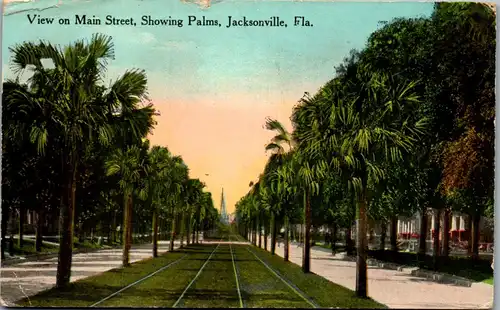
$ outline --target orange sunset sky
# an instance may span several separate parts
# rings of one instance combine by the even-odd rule
[[[283,103],[246,105],[242,108],[231,105],[221,105],[205,103],[196,104],[179,102],[155,103],[160,110],[161,116],[157,117],[158,122],[153,135],[149,136],[152,144],[167,145],[172,152],[180,154],[191,169],[191,176],[199,177],[207,186],[212,193],[216,207],[220,207],[221,188],[224,188],[228,212],[234,212],[234,205],[249,189],[249,181],[255,181],[265,165],[267,159],[264,147],[273,135],[262,127],[267,116],[279,119],[291,130],[291,125],[289,118],[292,108],[295,103],[292,98]]]

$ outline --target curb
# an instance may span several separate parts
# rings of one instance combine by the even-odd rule
[[[367,258],[367,265],[377,267],[379,267],[383,269],[401,271],[401,272],[406,270],[404,269],[413,269],[417,267],[411,267],[388,262],[378,261],[379,260],[369,258],[368,260]]]
[[[422,269],[412,270],[411,275],[425,278],[430,281],[445,284],[450,284],[458,286],[467,287],[471,287],[473,282],[473,281],[457,276],[440,273],[430,271]]]

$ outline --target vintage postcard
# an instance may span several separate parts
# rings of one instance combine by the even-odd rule
[[[3,0],[2,71],[1,305],[27,307],[296,308],[491,308],[493,304],[493,275],[496,4],[468,2],[373,2],[200,0]]]

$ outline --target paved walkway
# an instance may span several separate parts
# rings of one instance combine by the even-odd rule
[[[369,296],[391,308],[436,309],[454,308],[463,309],[487,309],[492,307],[493,295],[493,286],[485,283],[475,283],[470,287],[462,287],[432,282],[413,276],[408,272],[382,269],[378,267],[368,267],[368,288]],[[311,271],[326,278],[331,281],[355,291],[356,271],[356,263],[342,260],[333,256],[329,250],[317,248],[311,248]],[[290,261],[302,266],[302,248],[295,243],[290,245]],[[283,242],[276,249],[276,254],[283,257],[284,253]]]
[[[55,286],[57,269],[57,257],[38,261],[26,262],[8,266],[1,268],[0,289],[0,306],[6,306],[13,305],[14,302],[27,296],[31,296]],[[106,249],[90,253],[81,253],[73,255],[72,267],[71,282],[101,273],[114,268],[120,267],[122,263],[122,249]],[[144,244],[132,247],[130,254],[130,261],[134,262],[148,258],[152,256],[152,244]],[[159,241],[158,248],[159,253],[168,251],[169,241]],[[175,247],[180,246],[177,241]]]

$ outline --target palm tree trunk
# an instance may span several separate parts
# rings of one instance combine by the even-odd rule
[[[303,256],[302,269],[304,273],[310,273],[310,240],[311,218],[311,209],[310,196],[309,189],[306,189],[304,196],[304,200],[305,206],[304,210],[305,214],[304,219],[305,223],[304,240],[304,252]]]
[[[183,211],[181,218],[180,236],[180,248],[183,248],[184,244],[184,240],[185,226],[185,214]]]
[[[257,232],[255,228],[255,227],[257,224],[255,220],[253,220],[252,223],[251,234],[253,235],[249,238],[251,238],[252,242],[253,245],[257,245],[257,235],[256,237]]]
[[[420,233],[419,236],[419,249],[418,254],[421,258],[422,261],[425,256],[427,251],[426,245],[427,243],[427,212],[426,214],[427,208],[428,207],[424,206],[421,211]]]
[[[267,221],[265,221],[264,224],[264,248],[267,252],[268,246],[268,238],[269,230]]]
[[[397,231],[398,217],[395,215],[391,217],[391,227],[390,240],[391,250],[394,254],[395,253],[398,251],[397,240]]]
[[[439,248],[440,250],[439,241],[440,221],[440,209],[436,209],[433,214],[434,218],[434,223],[433,250],[433,255],[434,267],[436,270],[438,266],[439,254]]]
[[[174,249],[174,243],[176,228],[176,216],[174,212],[172,216],[171,233],[170,238],[169,251],[173,251]]]
[[[284,261],[289,261],[289,220],[287,216],[285,216],[285,222],[284,241]]]
[[[262,223],[260,216],[260,214],[257,219],[257,233],[258,243],[258,247],[261,248],[262,241],[261,234],[261,221]]]
[[[0,247],[1,249],[1,259],[5,259],[5,255],[6,241],[7,231],[10,214],[11,213],[5,205],[4,208],[2,212],[1,225],[1,243]]]
[[[446,208],[444,212],[442,239],[442,249],[441,253],[443,257],[448,257],[449,255],[449,243],[450,237],[449,239],[450,224],[450,220],[451,212],[449,208]]]
[[[472,246],[471,244],[472,259],[476,260],[479,259],[479,246],[480,226],[479,228],[480,222],[480,217],[481,216],[476,213],[475,213],[472,218],[472,232],[471,230],[472,238]]]
[[[255,222],[254,220],[253,231],[253,243],[256,247],[257,245],[257,232],[258,222],[258,218],[256,218]]]
[[[381,223],[381,229],[380,246],[380,250],[384,251],[385,249],[385,242],[387,231],[387,222],[384,218]]]
[[[158,214],[156,208],[153,212],[153,217],[152,221],[153,221],[152,225],[153,237],[152,235],[153,251],[153,257],[157,257],[158,255]]]
[[[44,210],[40,208],[37,212],[36,225],[36,234],[35,238],[36,238],[35,242],[35,246],[36,252],[41,252],[42,248],[43,238],[43,234]]]
[[[271,254],[273,255],[275,254],[276,242],[276,220],[274,212],[272,212],[271,217]]]
[[[196,233],[197,228],[196,225],[193,225],[192,230],[192,242],[190,243],[194,244],[195,243]]]
[[[8,244],[9,255],[12,256],[14,255],[14,239],[13,237],[15,233],[15,217],[14,210],[11,210],[10,213],[8,224],[7,224],[9,236],[9,246]]]
[[[470,257],[472,254],[473,235],[472,224],[473,220],[473,216],[469,214],[468,217],[466,224],[466,230],[468,233],[467,252]]]
[[[122,263],[123,267],[129,266],[129,262],[131,243],[132,242],[131,221],[132,213],[131,215],[132,207],[132,194],[127,194],[124,200],[124,207],[123,230],[123,246]]]
[[[186,217],[186,244],[189,245],[190,245],[191,235],[191,216],[189,213]]]
[[[59,254],[56,281],[56,287],[59,288],[67,287],[70,282],[72,258],[73,246],[73,226],[75,206],[76,178],[76,165],[73,165],[74,170],[69,172],[65,192],[61,200],[60,219],[61,226],[60,229],[61,234],[60,239]]]
[[[200,243],[200,229],[199,225],[197,230],[196,228],[196,243]]]
[[[131,248],[133,241],[133,229],[132,225],[133,209],[133,196],[131,195],[129,196],[128,215],[127,229],[128,233],[127,243],[128,249],[128,259],[129,257]]]
[[[18,227],[18,233],[19,237],[18,242],[18,247],[21,249],[23,246],[23,238],[24,226],[26,214],[26,208],[21,205],[19,210]]]
[[[331,236],[331,241],[330,239],[331,244],[332,254],[335,254],[336,250],[336,243],[337,239],[338,227],[337,223],[333,223],[332,233]]]
[[[360,297],[367,297],[367,230],[367,216],[366,211],[367,204],[366,197],[366,193],[363,193],[358,205],[357,235],[357,261],[356,268],[357,266],[356,279],[356,295]]]
[[[247,239],[251,244],[252,242],[252,222],[251,220],[248,224],[247,231]]]
[[[352,237],[352,228],[353,227],[349,226],[346,228],[345,241],[346,247],[346,251],[347,255],[351,255],[353,254]]]
[[[113,217],[113,228],[112,239],[113,243],[116,243],[117,241],[117,213],[119,213],[115,211]]]

